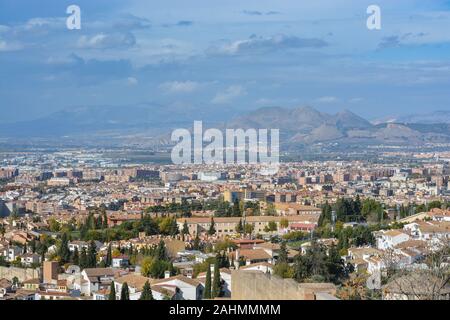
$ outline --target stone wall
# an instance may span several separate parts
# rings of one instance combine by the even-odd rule
[[[18,278],[20,282],[36,278],[39,278],[40,274],[40,270],[38,269],[25,268],[9,267],[4,267],[0,266],[0,279],[5,278],[11,281],[14,277]]]
[[[257,271],[242,271],[236,270],[232,272],[231,299],[234,300],[316,300],[316,293],[321,292],[326,293],[332,296],[336,295],[336,287],[330,283],[298,283],[292,279],[284,279]]]

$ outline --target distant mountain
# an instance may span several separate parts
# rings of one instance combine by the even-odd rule
[[[0,125],[0,138],[42,139],[83,141],[105,143],[130,145],[134,144],[165,145],[170,144],[170,133],[175,128],[191,128],[194,120],[203,120],[204,128],[215,127],[220,129],[231,128],[255,128],[280,129],[280,142],[285,145],[307,145],[326,142],[337,142],[345,144],[414,144],[418,145],[429,142],[450,142],[450,116],[450,112],[442,111],[426,117],[410,117],[404,121],[397,119],[384,123],[373,124],[361,117],[347,110],[334,114],[323,113],[309,106],[294,108],[272,107],[261,108],[238,116],[233,116],[233,111],[201,106],[188,106],[184,105],[164,106],[148,103],[129,106],[98,106],[69,108],[35,120]],[[435,119],[438,123],[427,123]]]
[[[445,142],[450,141],[450,126],[441,125],[438,129],[430,125],[420,124],[382,123],[376,125],[353,113],[346,110],[333,115],[320,112],[310,107],[301,107],[293,109],[276,107],[272,108],[261,108],[250,113],[236,118],[227,125],[234,128],[267,128],[280,129],[280,140],[286,144],[309,144],[323,142],[360,143],[404,143],[419,144],[427,142]]]
[[[402,116],[394,116],[384,117],[372,121],[373,124],[388,123],[403,123],[410,124],[415,123],[426,124],[445,123],[450,124],[450,111],[440,110],[442,111],[435,111],[427,113],[419,114],[413,114]]]
[[[3,124],[0,128],[0,135],[10,137],[27,137],[68,136],[92,134],[110,134],[118,135],[133,132],[146,132],[150,131],[159,134],[167,131],[172,128],[187,127],[192,126],[193,121],[199,117],[207,120],[211,120],[211,115],[207,110],[202,112],[198,109],[194,109],[184,106],[174,106],[168,107],[155,104],[139,104],[130,106],[96,106],[67,108],[36,120],[18,122],[10,124]]]

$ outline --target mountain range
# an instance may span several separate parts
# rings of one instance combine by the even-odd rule
[[[170,143],[170,132],[176,128],[191,128],[194,120],[203,120],[204,127],[231,128],[255,128],[280,129],[280,142],[289,145],[306,145],[327,142],[370,144],[411,144],[418,145],[431,142],[450,142],[450,112],[442,111],[425,115],[410,116],[382,121],[371,122],[347,110],[334,114],[321,112],[311,107],[286,108],[280,107],[265,107],[243,114],[234,115],[227,111],[181,106],[164,107],[152,104],[140,104],[126,107],[111,107],[107,106],[81,107],[66,109],[35,120],[4,124],[0,128],[0,138],[73,138],[82,137],[92,139],[115,140],[126,143],[144,140],[148,142],[165,145]]]
[[[440,110],[426,113],[405,115],[401,116],[391,116],[385,117],[371,121],[373,124],[388,123],[404,123],[408,124],[415,123],[425,124],[444,123],[450,123],[450,111]]]
[[[347,143],[368,143],[397,144],[401,143],[420,144],[430,142],[445,142],[450,141],[450,123],[431,124],[413,123],[403,123],[389,122],[374,124],[347,110],[332,115],[320,112],[310,107],[303,107],[292,109],[277,107],[273,108],[262,108],[229,122],[231,127],[256,128],[279,128],[282,140],[289,144],[308,144],[333,141]]]

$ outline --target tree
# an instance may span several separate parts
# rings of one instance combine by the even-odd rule
[[[158,245],[156,253],[156,257],[160,260],[167,260],[167,257],[165,244],[163,240],[160,240],[160,241]]]
[[[328,280],[334,283],[338,283],[343,279],[347,277],[346,267],[342,258],[340,257],[339,252],[336,246],[332,245],[330,249],[329,247],[328,253],[327,266],[327,271],[328,275],[326,276],[327,280]]]
[[[62,264],[69,262],[70,260],[70,251],[68,245],[68,237],[66,233],[63,233],[62,236],[58,254],[60,256]]]
[[[211,271],[209,265],[208,268],[206,272],[205,289],[203,294],[203,298],[206,299],[210,299],[212,298],[211,285]]]
[[[310,248],[306,252],[304,255],[297,255],[294,265],[294,275],[297,281],[302,282],[309,279],[314,278],[314,280],[319,282],[324,280],[324,275],[327,276],[327,257],[325,248],[321,245],[320,245],[315,241],[313,241]]]
[[[246,223],[244,228],[245,234],[251,234],[254,230],[254,226],[252,224],[248,223]]]
[[[17,276],[14,276],[12,279],[12,285],[16,288],[17,288],[19,284],[19,280]]]
[[[127,282],[124,282],[122,286],[121,295],[120,300],[130,300],[129,293],[129,288]]]
[[[87,259],[87,264],[89,268],[95,268],[97,264],[97,255],[96,246],[94,241],[91,241],[88,248]]]
[[[51,218],[48,223],[49,227],[49,230],[53,232],[57,232],[60,231],[60,223],[53,218]]]
[[[186,220],[185,220],[183,225],[182,232],[183,235],[189,235],[189,228]]]
[[[172,236],[174,236],[178,234],[179,232],[178,225],[176,221],[176,219],[171,219],[171,222],[169,230],[169,234]]]
[[[384,282],[387,282],[386,286],[389,291],[396,293],[410,300],[439,300],[448,295],[448,285],[450,281],[450,272],[448,264],[448,260],[450,255],[450,241],[447,239],[441,239],[428,248],[428,254],[424,257],[423,262],[427,268],[415,268],[417,269],[402,268],[400,261],[392,252],[388,252],[387,255],[382,256],[382,260],[387,269],[385,276]]]
[[[198,235],[199,234],[197,234],[194,240],[193,247],[194,250],[200,250],[200,239]]]
[[[139,300],[154,300],[152,293],[152,291],[148,279],[144,285],[143,290],[142,292]]]
[[[232,216],[237,217],[242,216],[241,206],[238,199],[235,199],[233,203],[232,212]]]
[[[287,263],[288,261],[288,253],[285,240],[283,241],[280,246],[280,250],[277,261],[277,264],[282,263]]]
[[[283,217],[280,221],[280,227],[285,229],[289,227],[289,223],[288,219],[284,218]]]
[[[108,299],[109,300],[116,300],[116,297],[115,284],[113,280],[111,283],[109,296]]]
[[[241,218],[236,226],[236,232],[242,234],[244,232],[243,223],[242,225],[242,221]]]
[[[107,229],[108,227],[108,222],[106,212],[105,210],[103,213],[102,229]]]
[[[268,203],[266,209],[266,215],[271,216],[275,216],[277,213],[275,207],[273,203]]]
[[[78,248],[76,246],[75,248],[71,258],[71,262],[75,265],[79,265],[80,261]]]
[[[211,220],[210,227],[208,231],[208,235],[212,236],[213,235],[216,233],[215,224],[214,220],[212,217]]]
[[[107,267],[110,267],[112,264],[112,247],[111,242],[108,247],[105,263],[106,268]]]
[[[328,223],[331,223],[332,217],[332,209],[331,205],[327,202],[323,205],[322,210],[322,212],[319,218],[318,225],[320,228]]]
[[[82,247],[82,248],[79,260],[79,264],[81,269],[87,268],[89,267],[88,262],[87,256],[87,252],[85,247]]]
[[[268,225],[264,228],[264,231],[267,232],[272,232],[277,230],[278,229],[277,225],[275,221],[269,221]]]
[[[221,258],[220,255],[217,255],[215,260],[214,267],[214,274],[211,293],[212,297],[212,298],[219,297],[221,292],[221,286],[220,271],[219,262]]]

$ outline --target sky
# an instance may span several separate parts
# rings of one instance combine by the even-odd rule
[[[38,1],[0,0],[0,123],[37,119],[47,116],[59,110],[80,106],[130,106],[143,103],[165,106],[239,113],[270,106],[295,107],[310,106],[331,114],[347,109],[369,119],[450,109],[450,0],[317,0],[313,1],[299,0],[167,0],[163,1],[145,0],[42,0]],[[381,30],[368,30],[366,23],[368,6],[374,4],[381,8]],[[69,30],[66,25],[68,5],[78,5],[81,10],[81,30]]]

